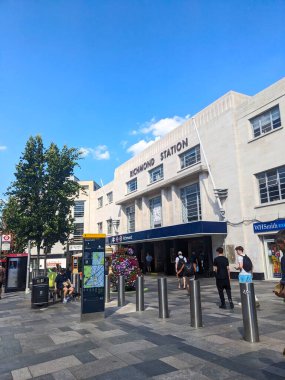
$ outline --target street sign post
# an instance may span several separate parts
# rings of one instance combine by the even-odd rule
[[[105,316],[105,299],[104,301],[105,293],[105,242],[106,234],[83,234],[83,243],[82,266],[82,279],[81,302],[81,320],[86,320],[103,319]]]

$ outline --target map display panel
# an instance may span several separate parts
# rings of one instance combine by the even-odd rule
[[[85,289],[92,288],[99,288],[104,287],[104,252],[92,252],[92,264],[90,265],[84,265],[84,284],[83,284]]]

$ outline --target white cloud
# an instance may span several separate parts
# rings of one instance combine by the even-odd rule
[[[184,117],[175,116],[171,118],[167,118],[161,119],[157,121],[153,118],[149,121],[143,124],[139,129],[131,131],[131,135],[138,135],[140,134],[149,135],[149,138],[143,139],[129,147],[126,151],[135,156],[153,143],[186,121],[190,117],[188,115]]]
[[[79,150],[80,154],[81,152],[81,157],[85,158],[86,157],[90,155],[96,160],[106,160],[110,159],[110,154],[106,145],[99,145],[98,147],[92,148],[81,147]]]
[[[130,133],[133,135],[142,134],[150,134],[156,137],[162,137],[183,123],[189,116],[188,114],[185,118],[177,116],[175,116],[171,118],[167,118],[161,119],[157,122],[154,118],[147,122],[140,128],[138,130],[134,130]]]
[[[160,138],[158,137],[153,140],[148,141],[144,140],[140,140],[140,141],[134,144],[127,149],[127,152],[132,154],[134,156],[138,154],[151,145]]]
[[[7,149],[7,146],[0,146],[0,151],[3,151]]]

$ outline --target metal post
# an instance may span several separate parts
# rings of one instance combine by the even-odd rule
[[[158,279],[158,288],[159,308],[159,318],[169,318],[168,304],[167,285],[167,278],[165,277]]]
[[[28,244],[28,255],[27,262],[26,279],[26,285],[25,294],[29,294],[30,292],[29,286],[30,278],[30,264],[31,248],[31,242],[29,239]]]
[[[111,302],[110,301],[110,280],[109,275],[105,275],[105,303]]]
[[[136,311],[144,311],[144,277],[142,276],[137,276],[136,283]]]
[[[125,279],[124,275],[120,275],[118,278],[118,307],[126,305],[125,304]]]
[[[253,343],[255,342],[259,342],[259,331],[258,327],[256,307],[255,303],[255,299],[254,284],[252,283],[240,283],[240,290],[242,309],[243,320],[244,332],[244,339],[249,342]]]
[[[190,323],[192,327],[197,328],[202,327],[202,315],[201,302],[200,289],[200,285],[199,280],[193,280],[191,281],[190,282],[190,309],[191,323]]]

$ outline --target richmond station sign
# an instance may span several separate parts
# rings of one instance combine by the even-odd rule
[[[165,150],[160,153],[160,161],[162,161],[172,155],[183,150],[188,147],[188,138],[185,138],[169,148]],[[155,159],[151,157],[151,159],[147,161],[130,171],[130,177],[136,176],[139,173],[149,168],[153,167],[155,163]]]

